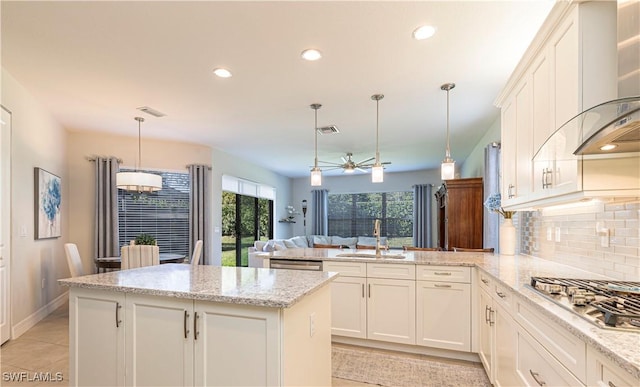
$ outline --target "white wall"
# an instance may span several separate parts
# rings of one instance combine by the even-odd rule
[[[410,191],[415,184],[432,184],[434,194],[441,184],[440,174],[439,170],[424,170],[411,172],[385,173],[383,183],[371,183],[371,174],[358,174],[346,176],[339,176],[331,177],[323,176],[321,187],[311,187],[309,177],[293,179],[293,189],[292,202],[283,204],[283,207],[291,203],[300,213],[302,200],[307,200],[309,207],[306,219],[306,234],[303,224],[303,215],[296,216],[296,223],[287,225],[291,229],[290,236],[301,235],[311,235],[312,224],[313,220],[311,213],[312,197],[310,192],[314,189],[327,189],[331,193],[357,193],[403,191]],[[432,199],[434,217],[432,221],[434,242],[437,235],[435,230],[436,220],[436,209],[435,198]]]
[[[7,72],[2,68],[2,104],[12,112],[11,177],[11,272],[11,315],[12,337],[17,337],[48,314],[67,289],[58,286],[56,280],[69,276],[63,245],[68,239],[70,198],[69,193],[69,176],[66,169],[67,133],[53,118],[42,105]],[[60,177],[62,182],[61,227],[61,238],[41,240],[34,240],[34,167],[40,167]]]
[[[461,166],[460,169],[460,177],[464,178],[475,177],[483,177],[484,173],[484,150],[487,145],[493,142],[497,142],[500,143],[501,139],[501,123],[499,115],[498,117],[477,144]]]

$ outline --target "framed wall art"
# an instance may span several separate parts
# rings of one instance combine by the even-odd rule
[[[42,239],[57,238],[61,236],[61,214],[60,210],[62,195],[61,178],[43,169],[34,167],[35,207],[35,239]]]

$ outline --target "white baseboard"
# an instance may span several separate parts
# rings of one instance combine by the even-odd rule
[[[68,291],[62,294],[47,304],[40,308],[35,312],[18,323],[14,324],[11,329],[11,339],[16,339],[26,332],[51,313],[67,302],[69,296]]]
[[[337,343],[346,344],[378,349],[391,350],[415,354],[425,355],[443,358],[468,361],[471,362],[480,363],[480,359],[477,353],[456,351],[440,349],[421,346],[384,342],[375,340],[363,339],[332,335],[332,342]]]

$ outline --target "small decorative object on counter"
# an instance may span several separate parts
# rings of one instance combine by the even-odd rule
[[[504,218],[504,220],[500,227],[499,238],[499,253],[503,255],[515,255],[516,233],[512,218],[514,211],[505,211],[501,206],[501,193],[496,193],[489,196],[483,205],[489,210],[501,214]]]

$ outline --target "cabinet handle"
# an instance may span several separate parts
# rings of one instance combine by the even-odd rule
[[[512,198],[516,195],[513,194],[513,189],[515,186],[513,184],[509,184],[507,194],[508,198]]]
[[[490,318],[489,321],[489,325],[492,326],[495,324],[495,320],[492,319],[492,318],[494,315],[495,311],[491,308],[489,308],[489,314]]]
[[[543,380],[539,378],[539,373],[535,372],[533,372],[530,368],[530,373],[531,375],[539,386],[545,386],[546,384]]]
[[[371,284],[368,284],[368,297],[371,298]]]
[[[121,322],[119,315],[119,311],[122,307],[119,302],[116,302],[115,311],[115,318],[116,328],[118,328]]]
[[[500,297],[503,298],[507,297],[505,296],[507,295],[502,292],[496,290],[496,294]]]
[[[434,287],[441,288],[451,288],[451,285],[438,284],[434,284]]]
[[[453,274],[450,272],[434,272],[434,275],[445,276],[450,276]]]
[[[365,286],[366,285],[362,284],[362,298],[365,298]]]
[[[490,284],[488,283],[490,282],[486,279],[482,278],[481,281],[486,285]]]
[[[199,333],[197,329],[197,322],[199,317],[197,312],[194,312],[194,340],[197,340],[198,338],[198,333]]]
[[[489,312],[490,310],[490,308],[487,304],[485,307],[485,322],[488,323],[490,322]]]
[[[184,314],[184,321],[183,326],[184,336],[185,340],[187,338],[189,333],[188,326],[188,321],[189,315],[187,311],[185,309]]]
[[[611,387],[616,387],[616,386],[613,382],[609,381],[608,382],[608,386]]]

